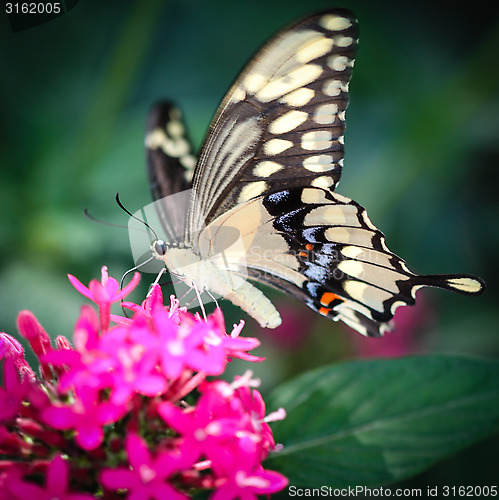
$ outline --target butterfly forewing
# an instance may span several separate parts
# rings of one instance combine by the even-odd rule
[[[193,184],[200,206],[195,208],[193,217],[203,218],[207,224],[230,207],[256,197],[288,187],[308,185],[333,189],[339,180],[342,166],[345,111],[348,103],[348,87],[358,42],[357,24],[351,13],[342,9],[311,16],[280,32],[257,53],[236,81],[221,104],[202,148]]]

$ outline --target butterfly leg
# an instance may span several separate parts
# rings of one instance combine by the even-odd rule
[[[154,286],[158,284],[161,278],[166,271],[167,270],[164,266],[158,274],[154,282],[150,285],[146,298],[148,298],[152,292]]]
[[[213,294],[206,288],[205,289],[204,287],[203,292],[206,292],[215,303],[216,304],[216,308],[220,308],[220,307],[217,300]]]
[[[192,282],[192,283],[202,312],[203,317],[206,322],[207,319],[206,312],[203,304],[201,299],[201,295],[199,290],[197,286],[195,281]]]

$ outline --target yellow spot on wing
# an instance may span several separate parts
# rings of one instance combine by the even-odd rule
[[[269,131],[274,134],[282,134],[290,131],[295,129],[307,119],[308,115],[305,111],[292,110],[288,112],[276,119],[271,123],[269,127]]]
[[[339,31],[344,30],[350,27],[352,23],[349,19],[333,14],[325,14],[319,21],[319,25],[326,29],[333,31]]]
[[[333,157],[330,155],[316,155],[318,156],[313,156],[306,158],[303,162],[303,167],[309,171],[318,173],[323,172],[329,171],[334,169]]]
[[[276,155],[288,149],[293,146],[292,142],[288,140],[276,139],[272,139],[264,143],[263,149],[265,154],[272,155]]]
[[[253,169],[253,174],[258,177],[267,177],[280,170],[284,167],[276,162],[270,161],[262,161]]]
[[[330,51],[334,43],[333,39],[324,37],[321,37],[298,50],[296,54],[296,58],[298,62],[302,63],[306,63],[321,56],[322,56]]]
[[[245,185],[242,189],[239,195],[238,200],[240,202],[245,202],[260,195],[267,189],[267,185],[265,181],[254,181],[256,182],[251,182]]]
[[[315,93],[312,89],[306,88],[300,88],[284,96],[280,101],[287,104],[291,106],[302,106],[306,104],[314,97]]]
[[[332,144],[332,132],[325,130],[318,130],[303,134],[301,141],[301,145],[303,149],[308,150],[321,150],[328,149]]]
[[[320,76],[323,71],[322,67],[320,65],[312,64],[306,64],[272,81],[256,92],[256,97],[263,102],[268,102],[284,95],[308,84],[314,81]]]

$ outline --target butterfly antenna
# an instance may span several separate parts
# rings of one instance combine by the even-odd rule
[[[126,271],[123,275],[120,281],[120,290],[124,289],[123,288],[124,281],[127,275],[139,269],[150,262],[156,258],[152,256],[148,258],[148,259],[141,263]],[[121,306],[125,317],[129,318],[125,309],[123,306],[123,299],[121,299]]]
[[[159,240],[159,238],[157,234],[154,230],[148,223],[132,214],[128,209],[124,207],[124,206],[120,200],[119,195],[117,192],[116,197],[116,201],[119,207],[132,218],[137,221],[143,224],[150,232],[154,237],[154,241]]]
[[[129,227],[124,225],[112,223],[107,221],[105,221],[98,219],[89,213],[88,209],[84,208],[83,212],[84,212],[85,217],[94,222],[108,226],[113,227],[124,229],[129,229]],[[134,228],[132,229],[137,230],[143,232],[149,232],[140,228]]]

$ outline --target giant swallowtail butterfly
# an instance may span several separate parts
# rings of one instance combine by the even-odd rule
[[[421,287],[432,286],[475,296],[484,290],[484,281],[471,275],[417,275],[410,271],[403,260],[388,249],[384,235],[372,224],[363,206],[335,192],[343,168],[345,116],[349,96],[348,89],[358,43],[358,25],[352,13],[343,9],[334,9],[307,17],[279,32],[259,50],[239,76],[219,106],[197,158],[186,137],[179,111],[169,103],[158,103],[151,111],[147,127],[146,148],[150,186],[155,200],[189,189],[191,194],[185,210],[160,209],[160,218],[170,241],[155,241],[151,247],[154,255],[188,285],[216,293],[230,300],[257,320],[263,327],[276,328],[281,322],[279,314],[268,298],[246,278],[235,283],[210,258],[223,244],[223,228],[238,229],[245,251],[244,265],[230,254],[224,257],[225,268],[294,296],[325,317],[342,321],[365,336],[383,335],[398,306],[415,304],[415,293]]]

